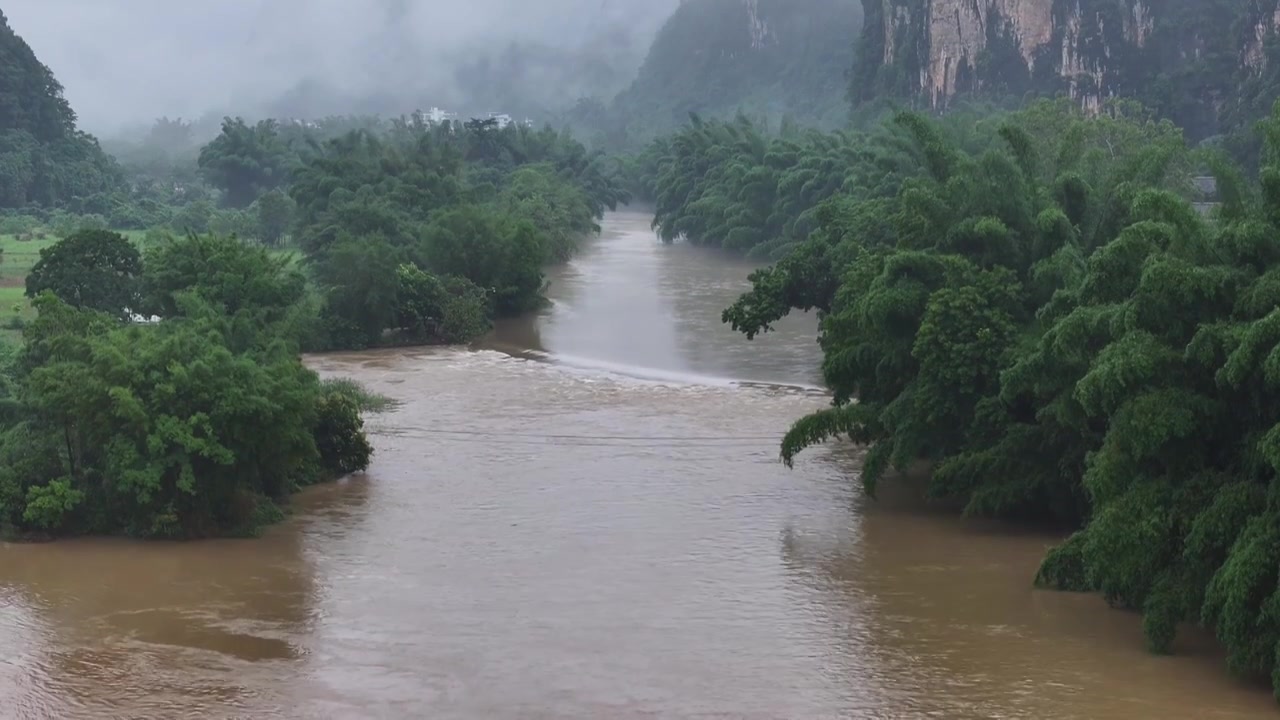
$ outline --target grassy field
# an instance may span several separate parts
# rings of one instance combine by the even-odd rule
[[[34,315],[25,296],[25,279],[32,266],[39,260],[39,251],[55,243],[57,238],[49,234],[45,239],[21,241],[12,235],[0,236],[0,249],[4,249],[0,260],[0,317],[4,322],[0,324],[8,325],[8,320],[16,315],[29,320]]]

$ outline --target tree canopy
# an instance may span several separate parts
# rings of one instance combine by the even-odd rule
[[[26,296],[32,299],[49,290],[73,307],[92,309],[123,318],[130,309],[137,309],[138,283],[142,270],[141,258],[137,249],[124,235],[104,230],[81,230],[40,251],[40,257],[26,278]]]
[[[280,515],[276,504],[301,485],[363,469],[371,456],[358,409],[349,395],[324,385],[299,361],[297,329],[308,314],[302,277],[261,250],[234,239],[190,236],[148,251],[137,297],[166,316],[158,323],[136,324],[82,302],[76,308],[59,297],[81,292],[74,283],[52,283],[34,299],[38,318],[24,329],[24,347],[3,370],[4,413],[0,414],[0,533],[125,534],[147,537],[198,537],[251,532]],[[82,233],[59,243],[56,258],[84,239],[111,241],[122,238]]]
[[[502,128],[489,121],[435,125],[402,119],[383,133],[357,131],[317,145],[304,157],[288,192],[297,206],[294,233],[324,298],[324,325],[329,328],[331,347],[366,347],[394,341],[461,341],[483,332],[492,318],[530,310],[542,303],[543,268],[550,261],[567,259],[583,236],[597,230],[596,220],[627,197],[613,167],[565,134],[513,125]]]
[[[288,148],[279,135],[277,123],[273,120],[264,120],[250,126],[242,118],[224,118],[221,134],[200,150],[198,161],[200,172],[211,185],[223,191],[225,205],[236,208],[248,207],[262,194],[278,187],[287,181],[292,157]]]

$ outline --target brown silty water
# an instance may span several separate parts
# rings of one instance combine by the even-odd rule
[[[1042,552],[1057,538],[969,522],[889,497],[871,502],[858,490],[856,450],[840,445],[812,450],[790,471],[777,462],[777,437],[795,417],[821,406],[813,317],[790,317],[772,334],[750,344],[719,322],[719,313],[743,288],[751,266],[696,247],[660,245],[639,212],[610,215],[603,235],[551,278],[554,305],[540,315],[501,325],[483,350],[429,349],[328,356],[312,360],[324,374],[351,376],[403,404],[369,421],[378,455],[368,473],[300,496],[291,518],[258,540],[174,544],[100,540],[0,546],[0,718],[1275,718],[1269,692],[1231,680],[1210,642],[1191,635],[1170,658],[1146,654],[1137,617],[1109,610],[1096,597],[1035,591],[1030,581]]]

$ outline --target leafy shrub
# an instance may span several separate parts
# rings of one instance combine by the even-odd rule
[[[331,387],[322,392],[316,405],[317,417],[314,433],[316,446],[319,452],[321,466],[326,475],[337,477],[364,470],[368,467],[373,451],[363,431],[363,422],[357,402],[341,391],[336,391]]]

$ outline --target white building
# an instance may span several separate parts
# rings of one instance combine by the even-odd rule
[[[441,124],[445,122],[457,120],[457,114],[443,110],[433,106],[429,111],[425,112],[419,111],[417,114],[424,120],[432,124]]]

